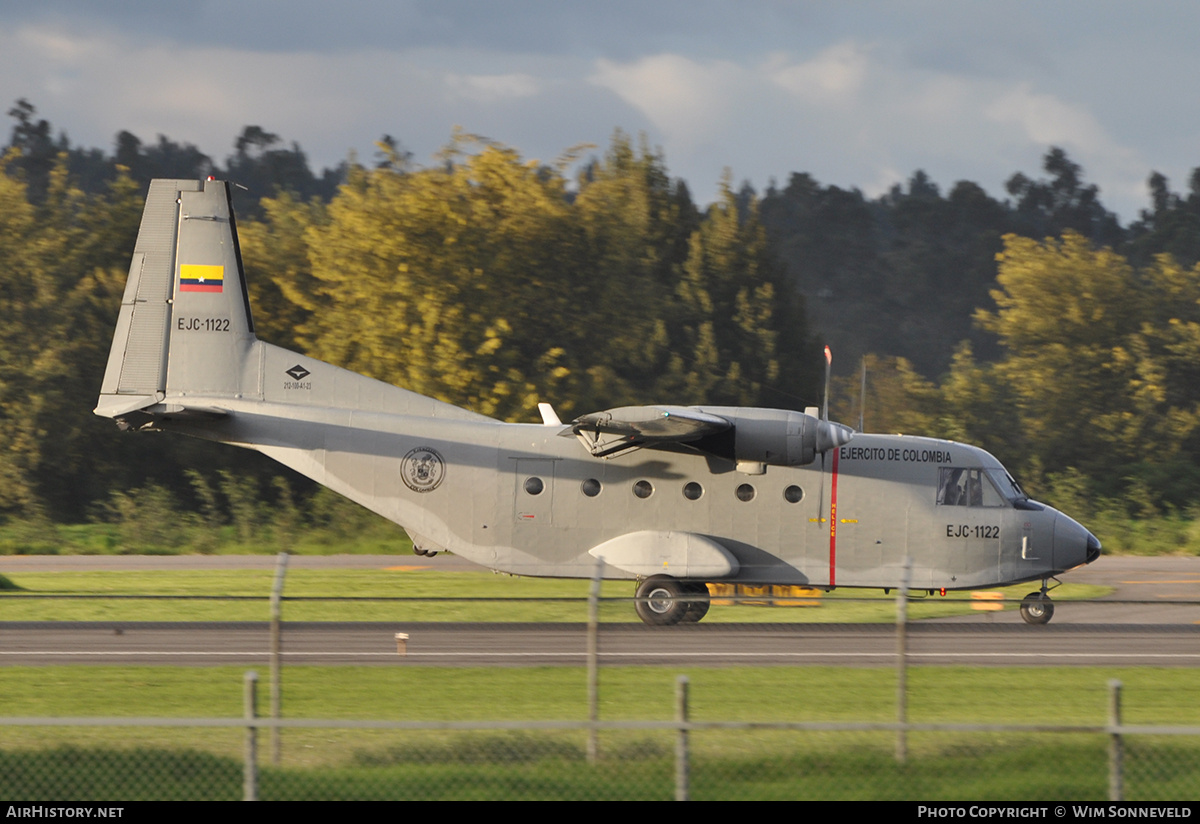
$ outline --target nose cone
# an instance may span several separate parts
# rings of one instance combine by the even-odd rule
[[[1098,539],[1078,522],[1060,512],[1057,511],[1054,528],[1054,559],[1056,568],[1066,570],[1093,562],[1101,555],[1101,545]]]

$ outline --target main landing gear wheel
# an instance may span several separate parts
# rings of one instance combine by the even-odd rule
[[[676,624],[685,619],[691,604],[682,600],[682,596],[693,594],[687,589],[690,584],[670,577],[656,576],[644,581],[637,587],[635,609],[640,619],[646,624],[662,626]]]
[[[1054,606],[1049,596],[1040,591],[1031,593],[1024,598],[1020,607],[1020,615],[1026,623],[1037,625],[1049,623],[1054,613]]]
[[[687,623],[695,623],[703,619],[710,609],[710,597],[708,589],[704,583],[694,582],[689,582],[684,584],[686,593],[694,599],[689,601],[682,622]]]

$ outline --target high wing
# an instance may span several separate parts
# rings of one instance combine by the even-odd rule
[[[613,409],[581,416],[572,422],[570,432],[576,435],[594,457],[608,457],[631,449],[673,443],[687,443],[731,429],[733,425],[729,419],[692,408],[668,406],[632,406]]]
[[[793,466],[811,463],[817,455],[849,442],[854,433],[849,427],[817,418],[815,408],[802,413],[788,410],[729,407],[640,406],[618,408],[578,417],[562,435],[574,434],[595,458],[609,458],[640,447],[650,448],[684,444],[703,453],[734,461],[745,471],[757,473],[766,465]]]

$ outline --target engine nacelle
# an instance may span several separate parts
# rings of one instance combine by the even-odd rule
[[[696,409],[725,418],[733,424],[731,433],[717,436],[710,443],[696,443],[699,448],[744,463],[758,463],[777,466],[792,466],[809,464],[821,453],[849,442],[853,435],[853,430],[841,424],[820,420],[815,414],[773,409],[705,406]]]

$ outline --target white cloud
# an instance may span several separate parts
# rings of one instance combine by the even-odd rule
[[[541,89],[538,79],[526,73],[515,73],[492,75],[461,75],[452,73],[446,76],[446,86],[455,94],[467,99],[483,103],[502,102],[507,99],[525,98],[537,95]]]
[[[984,115],[993,122],[1017,128],[1031,143],[1042,146],[1059,146],[1068,150],[1077,160],[1082,159],[1089,178],[1102,180],[1104,191],[1124,199],[1136,199],[1145,195],[1144,181],[1148,174],[1148,167],[1137,151],[1114,140],[1095,116],[1083,106],[1067,103],[1050,94],[1034,92],[1027,82],[999,93],[984,110]]]
[[[245,125],[256,124],[302,146],[316,168],[338,164],[352,149],[369,158],[375,139],[389,133],[423,162],[447,141],[455,124],[508,144],[530,157],[556,157],[565,147],[585,142],[603,143],[617,125],[636,132],[647,124],[610,93],[582,80],[589,65],[583,60],[533,57],[523,59],[448,50],[263,51],[175,42],[135,40],[111,29],[80,36],[41,27],[0,30],[0,97],[29,99],[56,130],[65,130],[76,145],[110,147],[117,131],[127,130],[150,142],[160,133],[176,141],[193,143],[220,163],[230,153],[234,139]]]
[[[40,25],[29,25],[19,29],[16,34],[16,39],[31,52],[31,56],[59,64],[77,64],[103,51],[103,40],[93,37],[83,37]]]
[[[904,173],[889,165],[884,165],[874,170],[874,178],[866,181],[859,187],[867,197],[876,198],[888,192],[896,185],[904,185],[911,172]]]
[[[1041,144],[1069,145],[1087,149],[1101,148],[1106,142],[1101,126],[1090,113],[1080,107],[1065,103],[1052,95],[1033,92],[1027,83],[1002,93],[983,109],[985,116],[994,122],[1017,125],[1031,141]]]
[[[662,54],[638,59],[624,64],[605,59],[596,60],[595,70],[588,79],[591,83],[610,90],[638,110],[667,136],[679,140],[688,140],[722,127],[722,118],[731,101],[747,83],[748,77],[744,69],[729,61],[695,61],[678,54]]]
[[[921,167],[947,190],[957,179],[972,179],[1001,196],[1000,184],[1016,171],[1039,174],[1035,165],[1050,145],[1061,145],[1107,193],[1127,201],[1139,197],[1147,168],[1135,151],[1117,141],[1083,104],[1066,102],[1031,85],[948,69],[916,68],[901,50],[848,39],[828,46],[809,57],[777,52],[754,61],[704,60],[681,54],[660,54],[628,61],[598,60],[590,81],[614,92],[650,120],[663,135],[668,161],[692,176],[693,190],[701,193],[719,177],[722,166],[732,166],[736,178],[749,177],[761,184],[770,176],[784,178],[790,171],[808,171],[823,182],[860,187],[877,196]]]
[[[827,48],[811,60],[797,63],[790,63],[786,55],[778,54],[770,56],[763,67],[768,78],[781,88],[795,96],[815,102],[851,102],[863,87],[868,77],[869,67],[868,49],[853,42],[844,42]]]
[[[0,27],[0,98],[27,97],[52,124],[86,146],[107,146],[120,128],[150,140],[158,133],[195,144],[221,161],[242,126],[253,123],[302,144],[315,165],[333,165],[355,147],[368,153],[378,136],[389,132],[421,160],[436,151],[456,124],[512,145],[528,156],[554,157],[563,147],[587,141],[603,144],[614,128],[648,132],[652,143],[662,145],[671,172],[686,179],[699,200],[711,197],[724,166],[761,186],[795,171],[811,172],[821,183],[860,187],[874,195],[922,167],[946,189],[958,178],[972,179],[999,196],[1001,182],[1016,171],[1039,175],[1038,161],[1050,145],[1062,145],[1101,189],[1104,203],[1130,217],[1145,201],[1144,178],[1155,167],[1179,182],[1193,164],[1196,128],[1186,107],[1154,107],[1141,65],[1157,66],[1135,43],[1122,40],[1122,67],[1095,59],[1101,41],[1065,38],[1053,53],[1035,49],[1038,59],[1018,60],[1012,44],[1027,44],[1015,33],[983,42],[963,23],[978,23],[979,14],[963,11],[943,19],[945,31],[865,24],[861,13],[822,5],[822,12],[780,19],[792,35],[753,40],[695,28],[690,37],[631,38],[623,49],[496,51],[458,45],[288,50],[285,29],[274,33],[274,50],[263,50],[248,33],[233,44],[131,33],[119,26],[21,22]],[[636,50],[646,42],[656,43],[656,53]],[[1105,95],[1095,88],[1106,71]]]

